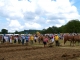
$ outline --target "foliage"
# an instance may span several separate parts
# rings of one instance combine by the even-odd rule
[[[65,26],[67,25],[63,25],[60,27],[59,28],[60,33],[65,33],[66,31],[66,30]]]
[[[6,29],[2,29],[1,32],[3,34],[7,34],[8,32],[8,30]]]
[[[73,32],[78,33],[80,32],[80,21],[78,20],[72,20],[68,22],[65,27],[66,27],[66,32],[73,33]]]
[[[72,32],[76,33],[80,33],[80,21],[76,19],[74,20],[70,20],[67,24],[63,25],[60,27],[59,28],[54,26],[50,27],[47,29],[42,30],[42,33],[74,33]]]
[[[17,30],[13,33],[18,34],[19,34],[19,32]]]

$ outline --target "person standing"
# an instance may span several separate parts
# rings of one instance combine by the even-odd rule
[[[33,44],[34,36],[32,34],[30,37],[30,41],[31,45]]]
[[[52,35],[51,41],[53,44],[54,40],[54,35]]]
[[[37,35],[35,35],[34,37],[34,41],[36,44],[37,40]]]
[[[18,44],[20,44],[22,39],[20,34],[18,37]]]
[[[22,37],[22,45],[24,45],[25,36],[23,34]]]
[[[16,34],[14,37],[14,43],[16,43]]]
[[[2,37],[2,41],[3,43],[6,42],[5,39],[5,35],[6,37],[5,33]]]
[[[12,43],[12,35],[8,37],[10,37],[10,43]]]
[[[29,41],[29,36],[27,36],[29,35],[25,36],[26,44],[27,46]]]
[[[55,36],[55,38],[54,36],[56,46],[59,46],[59,37],[56,33]]]

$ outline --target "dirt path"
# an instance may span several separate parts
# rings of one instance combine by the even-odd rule
[[[80,50],[78,49],[70,49],[68,48],[64,49],[66,48],[56,47],[48,47],[44,48],[42,47],[38,47],[24,46],[14,46],[12,47],[6,47],[0,48],[0,60],[80,60],[79,58],[80,56]]]

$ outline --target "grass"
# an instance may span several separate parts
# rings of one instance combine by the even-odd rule
[[[68,40],[65,44],[64,46],[64,41],[63,40],[59,40],[61,47],[70,47],[70,42]],[[40,47],[44,47],[43,43],[42,41],[39,45],[38,41],[35,43],[34,41],[32,45],[30,44],[30,40],[29,42],[30,47],[31,46]],[[14,43],[14,40],[12,40],[12,43],[16,45],[19,43]],[[78,44],[77,42],[75,46],[76,46],[77,48]],[[53,44],[55,47],[55,42]],[[19,44],[22,45],[22,43]],[[48,44],[47,45],[48,47]]]

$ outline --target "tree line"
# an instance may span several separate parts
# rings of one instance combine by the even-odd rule
[[[38,31],[42,34],[51,33],[80,33],[80,21],[77,19],[73,19],[75,20],[70,20],[67,24],[63,25],[60,27],[53,26],[46,29],[41,30],[30,30],[18,31],[13,32],[13,33],[18,34],[25,34],[32,33],[33,34],[37,32]],[[7,29],[2,29],[0,33],[1,34],[5,34],[10,33],[10,31],[9,33]]]
[[[49,29],[46,29],[42,30],[42,33],[80,33],[80,21],[77,19],[73,20],[70,20],[67,24],[63,25],[60,27],[53,26],[48,28]]]

